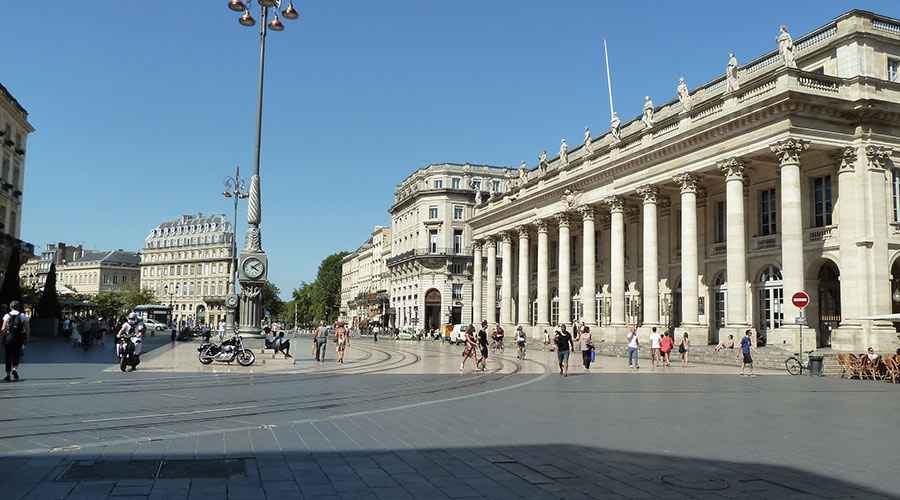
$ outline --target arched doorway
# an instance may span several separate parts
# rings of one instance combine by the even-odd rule
[[[429,289],[425,295],[425,319],[424,326],[428,331],[440,328],[441,318],[441,293],[436,289]]]
[[[839,269],[832,261],[826,260],[819,269],[818,276],[819,327],[817,331],[817,347],[831,347],[831,331],[839,326],[841,319],[841,313]]]
[[[757,345],[766,345],[767,333],[771,330],[782,326],[784,317],[783,312],[783,277],[780,269],[773,265],[767,265],[760,273],[756,282],[757,308]]]
[[[713,333],[712,338],[713,342],[719,342],[719,330],[725,326],[726,322],[727,298],[727,283],[725,273],[723,270],[716,277],[713,283],[712,292],[713,296],[712,305],[712,320]]]
[[[197,306],[195,316],[197,324],[202,324],[206,322],[206,309],[205,305],[201,304]]]

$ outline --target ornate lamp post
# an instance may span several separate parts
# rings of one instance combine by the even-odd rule
[[[234,320],[234,314],[239,302],[238,288],[237,255],[237,245],[236,241],[238,204],[239,200],[248,198],[249,196],[244,181],[240,176],[240,170],[238,165],[234,177],[227,177],[224,182],[225,188],[222,196],[233,199],[233,236],[231,244],[231,263],[230,267],[231,271],[230,281],[231,291],[226,298],[226,325],[227,333],[231,334],[236,332]]]
[[[261,331],[262,308],[262,289],[267,280],[267,257],[262,248],[260,226],[261,218],[260,170],[262,123],[266,36],[269,29],[279,32],[285,28],[277,12],[285,2],[281,0],[257,0],[260,11],[259,37],[260,53],[256,129],[256,137],[254,171],[250,181],[247,227],[245,249],[240,253],[238,269],[241,287],[239,320],[241,333],[257,334]],[[242,13],[238,20],[242,26],[251,27],[257,23],[252,13],[253,8],[252,0],[229,0],[228,7],[233,11]],[[289,20],[296,20],[300,13],[295,9],[291,0],[281,12],[281,16]],[[268,20],[271,9],[272,19]]]
[[[175,323],[173,308],[173,299],[175,295],[177,295],[180,289],[180,284],[176,284],[171,288],[167,283],[164,287],[164,293],[168,295],[170,300],[169,301],[170,319],[174,325]]]

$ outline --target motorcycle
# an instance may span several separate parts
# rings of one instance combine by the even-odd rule
[[[203,343],[198,349],[198,358],[201,363],[205,365],[211,364],[214,361],[230,363],[236,360],[242,366],[251,366],[255,361],[255,356],[251,350],[243,347],[242,339],[239,335],[235,335],[231,338],[226,340],[219,344],[211,342]]]
[[[122,372],[125,372],[128,366],[131,366],[131,371],[135,371],[137,366],[140,362],[140,357],[142,344],[142,340],[138,337],[124,336],[119,338],[116,348],[119,360],[119,365]]]

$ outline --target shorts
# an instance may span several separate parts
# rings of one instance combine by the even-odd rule
[[[753,362],[751,355],[749,352],[745,352],[747,353],[743,353],[743,363],[748,364],[752,364]]]
[[[559,351],[557,352],[559,363],[564,363],[568,362],[570,351],[566,350],[564,351]]]

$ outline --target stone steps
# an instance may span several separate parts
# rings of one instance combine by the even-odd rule
[[[713,346],[692,346],[689,352],[689,361],[692,363],[731,366],[739,367],[741,362],[739,355],[739,349],[724,349],[716,353]],[[791,355],[790,351],[774,347],[762,347],[753,351],[752,355],[755,368],[779,370],[785,370],[784,362]],[[598,353],[609,356],[626,357],[628,349],[626,344],[617,344],[601,343],[596,345]],[[650,347],[642,347],[639,351],[639,359],[650,359]],[[680,363],[680,356],[676,346],[670,354],[673,363],[677,359]]]

